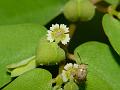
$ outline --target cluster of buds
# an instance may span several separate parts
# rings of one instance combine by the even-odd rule
[[[79,84],[84,82],[85,80],[86,82],[87,70],[87,65],[85,64],[75,64],[69,63],[64,66],[64,70],[62,70],[62,73],[57,76],[54,80],[56,80],[53,82],[57,84],[56,85],[55,88],[56,86],[60,88],[61,88],[61,86],[64,82],[65,86],[66,88],[67,83],[71,83],[74,84],[74,85],[77,89],[76,85],[77,86],[76,82],[77,83]]]
[[[68,82],[66,81],[74,80],[76,82],[82,82],[86,80],[87,70],[87,65],[85,64],[79,64],[81,65],[69,63],[64,66],[64,70],[62,72],[61,77],[62,75],[63,82]]]

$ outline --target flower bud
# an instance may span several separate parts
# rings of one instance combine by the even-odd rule
[[[79,90],[79,88],[77,84],[73,81],[68,82],[66,85],[65,83],[64,90]]]
[[[92,19],[95,13],[95,6],[89,1],[91,0],[71,0],[65,5],[64,9],[64,13],[63,11],[65,17],[69,20],[74,22],[79,20],[84,21],[88,21]]]
[[[95,13],[95,6],[88,0],[78,0],[80,5],[79,6],[80,10],[79,11],[79,16],[81,21],[87,21],[92,19]]]
[[[78,9],[77,4],[77,0],[71,0],[67,3],[66,4],[64,8],[64,12],[63,12],[65,17],[69,20],[73,22],[77,21],[79,19],[79,15],[77,9]]]
[[[51,42],[47,41],[46,37],[44,37],[40,39],[37,49],[36,56],[36,61],[37,65],[44,64],[44,65],[47,64],[54,64],[58,63],[63,60],[65,59],[65,54],[64,50],[59,47],[57,43],[53,42]]]

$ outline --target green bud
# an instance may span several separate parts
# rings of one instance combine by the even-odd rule
[[[85,21],[91,20],[93,17],[95,13],[95,6],[88,0],[78,0],[80,5],[79,6],[79,12],[80,20]]]
[[[77,84],[73,81],[68,82],[66,85],[65,83],[64,90],[79,90],[79,88]]]
[[[65,17],[69,20],[73,22],[77,21],[79,19],[79,15],[77,11],[77,7],[78,9],[77,4],[77,0],[71,0],[67,3],[66,4],[64,8],[64,12],[63,12]]]
[[[58,63],[63,60],[65,59],[65,54],[64,50],[59,47],[57,43],[53,42],[46,41],[48,40],[46,39],[48,38],[44,37],[40,39],[37,49],[36,56],[36,61],[37,65],[44,64],[44,65],[47,64],[45,65],[50,64],[54,64]]]
[[[95,6],[89,1],[91,0],[71,0],[65,5],[64,9],[64,13],[63,11],[65,17],[69,20],[74,22],[79,20],[83,21],[87,21],[92,19],[95,13]]]

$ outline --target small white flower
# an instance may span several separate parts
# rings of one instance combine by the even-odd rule
[[[65,65],[64,68],[65,70],[69,70],[69,69],[73,68],[73,64],[71,63],[69,63]]]
[[[61,74],[63,81],[63,82],[67,82],[68,80],[66,73],[66,71],[64,70],[62,70],[62,74]]]
[[[78,64],[74,64],[73,66],[74,68],[78,68],[80,66]]]
[[[48,29],[47,40],[49,40],[51,42],[55,41],[55,42],[59,43],[61,40],[62,44],[66,45],[64,44],[68,44],[66,43],[70,41],[69,33],[68,35],[69,29],[69,28],[65,26],[67,25],[62,24],[58,25],[60,24],[56,24],[54,25],[53,23],[52,28],[51,26],[49,31]]]

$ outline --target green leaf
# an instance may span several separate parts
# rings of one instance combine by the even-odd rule
[[[117,62],[120,58],[116,54],[111,51],[112,50],[108,45],[98,42],[90,42],[83,44],[76,48],[74,53],[75,53],[76,60],[80,65],[80,61],[83,61],[81,62],[87,64],[88,64],[88,70],[87,83],[86,90],[97,90],[95,89],[102,90],[119,90],[120,88],[120,66]],[[78,54],[79,52],[80,57],[79,59]],[[81,60],[80,59],[81,57]]]
[[[61,13],[62,9],[64,5],[67,0],[42,0],[44,1],[38,0],[18,0],[20,1],[12,0],[1,0],[0,3],[0,24],[13,24],[17,23],[21,24],[26,23],[38,23],[42,25],[44,25]]]
[[[16,79],[3,89],[4,90],[51,90],[52,87],[51,82],[52,76],[47,70],[41,69],[36,69],[32,70],[20,76]]]
[[[7,65],[21,61],[30,57],[34,55],[35,54],[35,50],[37,46],[39,40],[42,36],[46,34],[47,30],[43,27],[39,25],[35,24],[20,24],[16,25],[10,25],[0,26],[0,87],[4,86],[6,84],[11,81],[10,75],[8,75],[7,70]]]
[[[104,0],[107,2],[113,5],[118,5],[120,1],[118,0]]]
[[[33,57],[31,57],[27,59],[21,61],[17,63],[11,64],[7,66],[7,70],[11,75],[11,77],[15,77],[20,75],[35,68],[37,67],[36,64],[36,59],[34,55]]]
[[[109,86],[111,85],[105,81],[107,80],[105,80],[98,75],[98,72],[96,75],[96,71],[90,71],[92,72],[88,71],[88,74],[86,84],[86,90],[113,90],[112,87],[113,86]],[[79,87],[82,88],[83,90],[83,87]],[[80,88],[80,90],[81,90],[81,89]]]
[[[108,38],[111,44],[117,53],[120,55],[120,21],[116,19],[112,16],[108,14],[107,14],[105,15],[104,15],[102,23],[103,25],[104,31]]]

